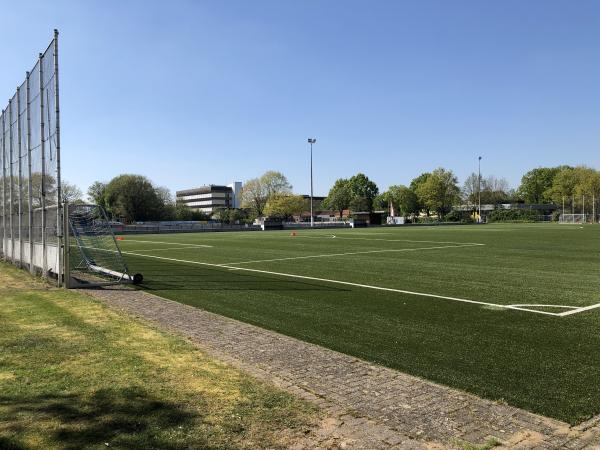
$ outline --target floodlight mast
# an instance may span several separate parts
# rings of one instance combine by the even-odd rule
[[[313,201],[313,152],[312,147],[316,142],[316,138],[308,138],[308,142],[310,145],[310,186],[311,184],[310,191],[310,208],[311,224],[311,228],[314,227]]]
[[[480,155],[478,158],[478,222],[480,223],[482,222],[481,211],[481,161],[482,157]]]

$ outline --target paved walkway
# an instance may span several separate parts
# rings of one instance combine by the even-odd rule
[[[461,443],[483,444],[493,438],[511,448],[539,448],[600,449],[600,416],[573,429],[566,424],[518,409],[488,401],[469,394],[439,385],[286,336],[143,292],[121,287],[86,291],[110,306],[153,322],[161,327],[185,336],[208,353],[249,373],[319,405],[327,416],[317,428],[298,443],[298,448],[462,448]]]

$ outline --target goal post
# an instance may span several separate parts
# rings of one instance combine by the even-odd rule
[[[559,224],[581,224],[588,223],[588,221],[591,221],[593,216],[589,214],[561,214],[559,218]]]
[[[65,215],[64,219],[65,229],[65,282],[68,287],[90,287],[102,285],[124,283],[140,284],[144,277],[140,274],[131,274],[128,266],[124,258],[104,209],[98,205],[84,204],[77,204],[69,205],[65,204]]]

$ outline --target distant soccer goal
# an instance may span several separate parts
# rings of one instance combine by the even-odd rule
[[[69,287],[87,287],[124,282],[138,284],[142,282],[143,278],[141,274],[132,275],[124,258],[105,212],[99,205],[66,205],[66,220],[69,231],[66,235],[67,252],[65,258],[67,263],[65,284]]]
[[[561,214],[559,218],[559,223],[564,224],[581,224],[591,222],[591,215],[587,214]]]

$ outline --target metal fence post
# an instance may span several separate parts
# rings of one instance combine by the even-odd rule
[[[19,255],[19,267],[23,267],[23,247],[22,224],[22,215],[23,211],[22,196],[22,160],[21,156],[22,140],[21,117],[21,101],[20,86],[17,89],[17,137],[18,159],[18,227]]]
[[[4,134],[5,124],[5,118],[6,112],[4,109],[1,116],[1,125],[0,132],[2,135],[2,146],[0,150],[2,153],[2,210],[3,214],[2,217],[3,225],[2,248],[2,256],[4,261],[7,261],[6,242],[7,237],[6,228],[6,167],[5,138]]]
[[[69,289],[71,285],[70,274],[70,253],[69,230],[69,204],[65,201],[63,208],[63,218],[62,216],[64,233],[63,238],[63,243],[64,247],[63,260],[64,288]]]
[[[45,133],[44,110],[44,92],[43,59],[43,54],[39,53],[39,70],[40,120],[40,135],[41,163],[41,214],[41,228],[42,250],[42,276],[47,277],[47,257],[46,222],[46,191],[45,180],[46,176],[45,149]]]
[[[10,232],[11,252],[10,261],[14,264],[15,255],[14,254],[14,243],[13,218],[14,212],[13,189],[14,180],[13,167],[13,134],[12,129],[13,117],[13,113],[12,98],[9,102],[9,161],[8,161],[10,170],[9,181],[9,222]]]
[[[27,143],[28,165],[28,185],[27,189],[28,203],[28,231],[29,253],[29,269],[32,274],[35,272],[34,259],[33,261],[34,251],[34,245],[33,238],[34,240],[33,225],[33,201],[32,170],[32,165],[31,156],[32,152],[31,139],[31,111],[30,102],[31,104],[30,95],[30,72],[26,72],[26,121]]]
[[[56,161],[57,166],[56,170],[57,188],[57,227],[58,265],[58,286],[60,287],[62,282],[62,278],[65,272],[63,267],[64,261],[62,248],[63,244],[63,236],[65,235],[64,224],[61,213],[62,209],[61,166],[60,150],[61,148],[60,135],[60,116],[59,97],[58,44],[58,37],[59,33],[56,28],[54,31],[53,52],[54,73],[55,121],[55,139]]]

